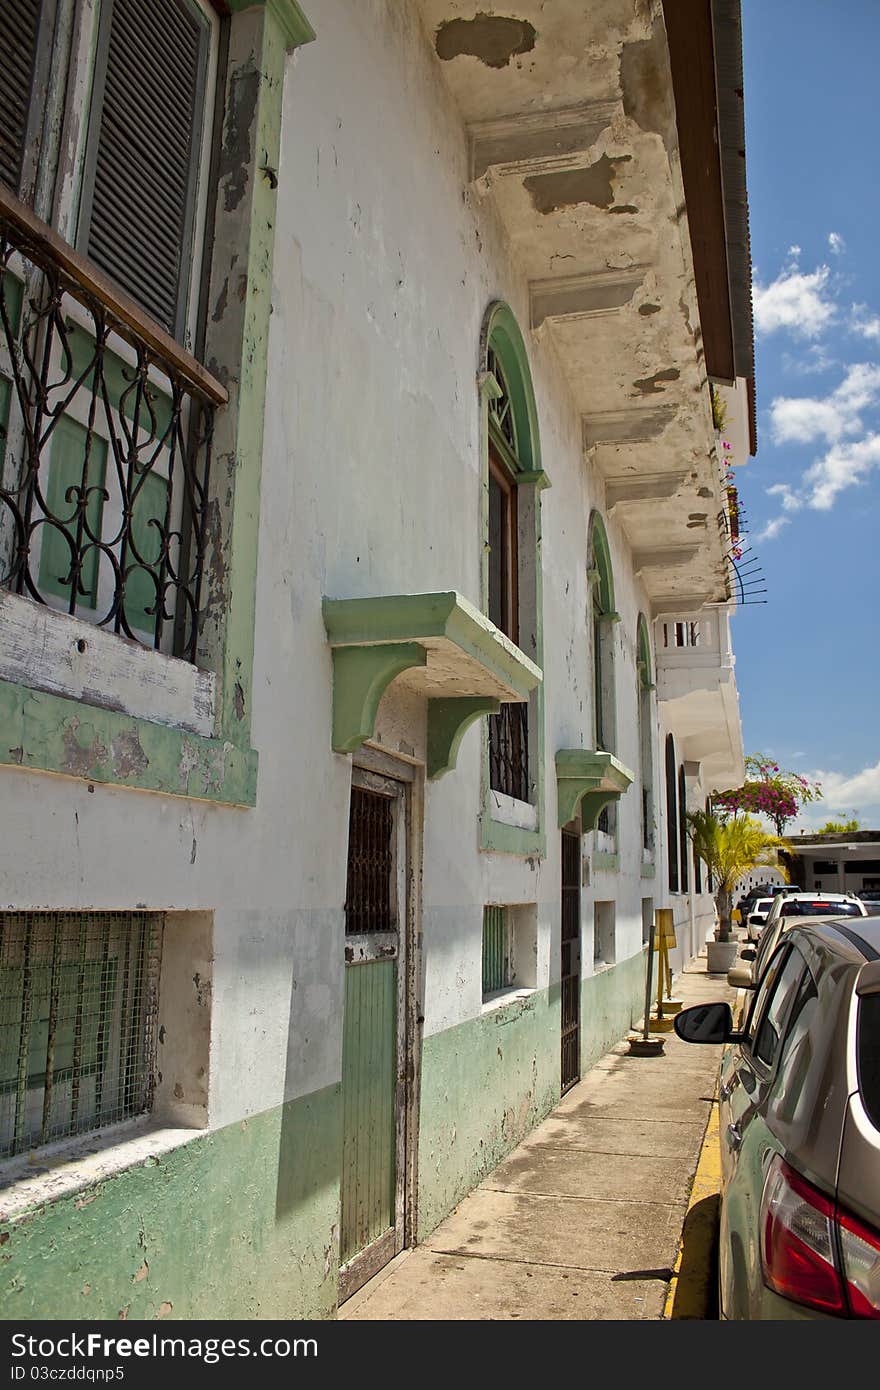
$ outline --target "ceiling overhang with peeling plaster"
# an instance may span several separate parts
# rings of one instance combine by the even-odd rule
[[[582,417],[584,451],[605,483],[607,505],[629,540],[655,613],[675,609],[680,599],[698,594],[713,602],[729,597],[728,537],[724,523],[726,497],[718,464],[679,146],[670,58],[661,0],[513,0],[505,6],[470,0],[419,0],[429,38],[468,131],[472,187],[479,196],[493,201],[529,283],[532,333],[552,342]]]

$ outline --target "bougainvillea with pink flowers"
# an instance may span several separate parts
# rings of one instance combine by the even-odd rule
[[[763,755],[749,755],[745,760],[747,779],[741,787],[716,794],[712,799],[713,806],[723,814],[751,813],[763,815],[773,822],[778,835],[784,835],[786,825],[796,818],[801,807],[822,797],[821,785],[795,773],[781,770],[774,760]]]

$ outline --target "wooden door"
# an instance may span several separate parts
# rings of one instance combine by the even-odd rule
[[[405,1190],[408,1089],[406,1056],[408,899],[407,786],[396,779],[354,768],[351,797],[346,900],[345,979],[342,1080],[343,1100],[343,1144],[340,1243],[340,1301],[349,1296],[403,1248],[405,1235]]]

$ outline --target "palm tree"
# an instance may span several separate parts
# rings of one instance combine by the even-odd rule
[[[730,942],[734,940],[731,921],[732,893],[740,877],[759,864],[777,864],[777,851],[788,844],[782,837],[766,832],[758,821],[747,815],[722,820],[714,811],[698,810],[687,814],[688,830],[696,855],[704,861],[716,884],[715,901],[720,923],[719,941]]]

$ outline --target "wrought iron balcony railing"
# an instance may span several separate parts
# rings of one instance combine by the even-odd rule
[[[528,708],[528,703],[505,703],[497,714],[489,716],[489,743],[490,785],[493,790],[522,801],[529,801]]]
[[[205,563],[208,490],[215,409],[227,401],[225,388],[95,268],[5,190],[0,192],[0,586],[139,642],[195,662]]]

